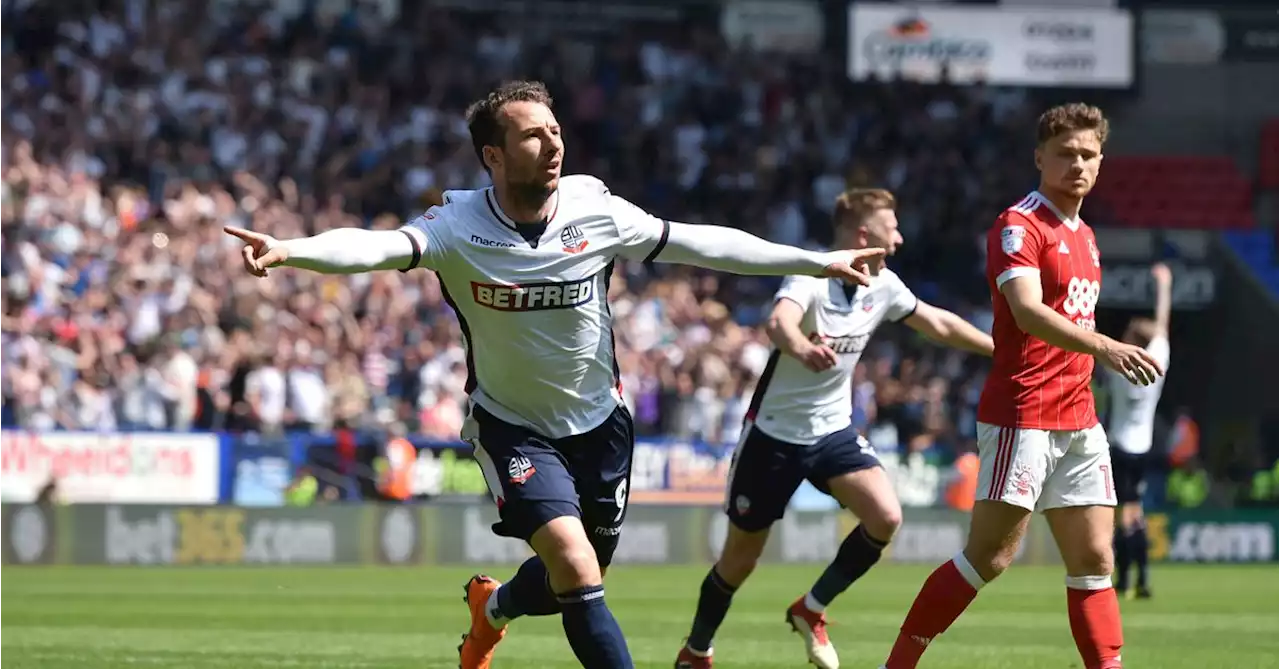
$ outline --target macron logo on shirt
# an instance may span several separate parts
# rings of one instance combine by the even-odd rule
[[[579,280],[568,282],[553,282],[519,285],[491,284],[472,282],[472,293],[476,304],[500,311],[533,311],[574,308],[590,302],[595,297],[595,284],[596,278],[593,276]]]
[[[496,241],[484,238],[473,234],[470,238],[471,243],[482,246],[494,248],[515,248],[516,245],[512,243]]]

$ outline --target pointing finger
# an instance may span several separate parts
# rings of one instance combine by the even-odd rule
[[[228,234],[250,243],[255,243],[263,241],[263,237],[260,233],[256,233],[246,229],[234,226],[224,226],[224,232]]]
[[[856,249],[852,251],[855,260],[867,260],[881,258],[885,256],[886,250],[879,247],[868,247],[870,248]]]

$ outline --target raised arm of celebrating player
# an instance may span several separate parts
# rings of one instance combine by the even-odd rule
[[[919,301],[914,312],[903,321],[913,329],[931,339],[955,348],[991,357],[994,350],[992,338],[953,312]]]
[[[278,240],[269,235],[227,225],[223,231],[245,241],[242,257],[246,269],[253,275],[263,277],[271,267],[284,266],[299,268],[327,274],[351,274],[379,270],[404,269],[416,263],[419,252],[413,240],[402,230],[368,230],[357,228],[339,228],[308,237],[286,240]]]
[[[1006,300],[1016,324],[1022,331],[1051,345],[1070,351],[1092,355],[1109,368],[1125,376],[1132,383],[1149,386],[1163,371],[1158,362],[1145,350],[1140,347],[1122,343],[1096,332],[1079,327],[1043,302],[1043,292],[1039,277],[1034,275],[1025,275],[1007,279],[999,288]]]
[[[623,246],[629,257],[646,261],[690,265],[734,274],[775,276],[798,275],[831,277],[869,286],[872,270],[866,261],[884,257],[885,249],[871,248],[825,252],[816,252],[770,242],[738,229],[720,226],[677,223],[656,218],[620,197],[610,195],[612,213],[618,224]]]
[[[1156,284],[1155,317],[1155,335],[1163,337],[1167,337],[1169,333],[1169,327],[1171,316],[1172,288],[1172,276],[1170,268],[1163,263],[1157,263],[1152,267],[1151,272]]]

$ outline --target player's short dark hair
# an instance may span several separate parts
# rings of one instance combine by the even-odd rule
[[[1037,143],[1041,145],[1062,133],[1083,130],[1093,130],[1097,135],[1100,143],[1105,144],[1109,133],[1109,122],[1099,107],[1077,102],[1055,106],[1039,116],[1037,127]]]
[[[877,211],[886,209],[891,210],[896,210],[896,199],[889,190],[878,188],[853,188],[847,190],[837,197],[835,205],[835,222],[837,226],[845,224],[860,224],[869,216]]]
[[[504,146],[505,131],[500,114],[503,107],[510,102],[532,102],[542,104],[550,108],[554,102],[545,84],[537,81],[509,81],[488,92],[486,96],[472,103],[466,111],[465,115],[474,150],[482,165],[484,165],[483,146]]]

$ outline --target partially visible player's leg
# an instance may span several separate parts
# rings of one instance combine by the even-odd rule
[[[495,534],[529,541],[539,528],[557,517],[578,515],[576,499],[572,495],[571,479],[560,458],[548,440],[524,428],[505,423],[477,406],[472,411],[464,424],[462,436],[472,444],[475,457],[499,510],[500,521],[492,526]],[[547,609],[554,600],[547,588],[549,582],[540,556],[525,562],[510,583],[504,584],[479,573],[465,586],[473,622],[459,649],[462,669],[488,669],[497,643],[504,637],[508,621],[534,611]]]
[[[1150,546],[1148,538],[1146,521],[1140,501],[1130,505],[1132,521],[1131,528],[1129,550],[1136,567],[1137,575],[1137,582],[1135,594],[1138,599],[1148,599],[1152,596],[1149,579],[1149,560]]]
[[[1133,561],[1130,549],[1132,520],[1130,506],[1123,499],[1129,487],[1127,479],[1128,473],[1123,464],[1124,453],[1112,447],[1112,461],[1115,468],[1114,475],[1115,486],[1119,503],[1114,516],[1113,550],[1115,562],[1115,587],[1122,593],[1128,589],[1129,574]]]
[[[868,443],[851,427],[825,440],[825,447],[814,464],[815,474],[824,478],[815,481],[816,487],[830,494],[857,517],[860,523],[841,544],[833,561],[818,579],[802,602],[811,611],[819,613],[876,563],[902,523],[902,510],[892,484]]]
[[[585,667],[600,667],[604,669],[630,669],[633,664],[620,626],[606,604],[602,573],[595,550],[581,521],[577,517],[564,516],[553,520],[539,529],[529,541],[546,565],[551,584],[561,608],[562,623],[569,643],[580,663]]]
[[[839,667],[838,654],[828,635],[825,608],[875,564],[901,524],[901,508],[890,482],[868,442],[852,426],[825,437],[811,450],[813,456],[806,460],[808,478],[816,488],[832,496],[853,512],[860,522],[841,544],[834,558],[808,591],[787,608],[786,618],[794,630],[803,637],[809,661],[821,669]]]
[[[1144,456],[1131,454],[1112,447],[1111,453],[1117,508],[1115,516],[1115,533],[1113,544],[1115,559],[1115,587],[1120,594],[1135,594],[1130,588],[1130,572],[1135,566],[1138,574],[1137,596],[1145,598],[1149,596],[1147,563],[1148,551],[1146,528],[1141,501],[1144,485],[1143,476]]]
[[[970,604],[984,585],[994,579],[1011,565],[1032,513],[1028,508],[991,500],[978,500],[973,508],[969,537],[964,550],[932,573],[922,587],[904,621],[886,664],[887,669],[913,669],[929,645],[937,636],[945,632]]]
[[[1099,425],[1091,429],[1065,433],[1055,433],[1055,438],[1070,440],[1065,454],[1047,481],[1040,502],[1067,569],[1067,605],[1072,633],[1086,669],[1119,669],[1123,636],[1121,618],[1116,592],[1112,585],[1112,534],[1115,498],[1110,456],[1104,432]]]
[[[910,669],[915,667],[928,645],[960,616],[984,585],[997,577],[1012,564],[1049,470],[1053,455],[1048,431],[1007,428],[978,423],[978,436],[980,467],[978,492],[965,549],[929,576],[909,611],[885,666],[889,669]]]
[[[620,405],[602,424],[586,433],[560,440],[559,445],[566,457],[582,512],[583,537],[590,551],[591,578],[585,578],[579,570],[568,570],[578,578],[571,582],[557,580],[556,568],[548,562],[553,587],[563,608],[562,619],[567,638],[584,667],[631,667],[631,658],[621,629],[606,603],[602,579],[618,547],[629,500],[629,486],[634,446],[634,431],[632,418],[626,408]]]
[[[472,626],[460,649],[462,669],[486,669],[510,619],[523,615],[561,613],[570,644],[585,666],[631,667],[631,661],[615,620],[604,605],[601,568],[583,523],[574,479],[558,446],[529,430],[502,422],[477,407],[464,425],[463,436],[472,442],[477,460],[499,508],[500,522],[494,525],[495,534],[527,540],[538,556],[525,562],[512,580],[499,588],[497,582],[478,574],[467,587],[472,610]]]
[[[503,422],[476,405],[464,424],[462,435],[472,444],[475,457],[499,509],[500,521],[492,527],[497,535],[518,538],[530,543],[536,531],[553,519],[563,516],[577,517],[580,513],[573,491],[572,479],[561,456],[547,439],[525,428]],[[528,615],[551,615],[559,613],[559,605],[550,584],[550,577],[542,556],[536,555],[523,563],[511,579],[493,590],[485,604],[486,617],[495,629],[503,629],[511,620]]]
[[[1117,491],[1117,502],[1122,504],[1122,514],[1126,515],[1127,521],[1126,526],[1131,528],[1129,535],[1129,551],[1137,571],[1136,597],[1143,599],[1151,597],[1149,578],[1149,545],[1146,522],[1141,499],[1145,493],[1145,473],[1148,455],[1133,456],[1130,465],[1130,486],[1123,496]]]
[[[712,666],[713,640],[729,609],[734,595],[753,571],[769,537],[770,530],[747,531],[736,526],[730,522],[719,560],[707,573],[701,584],[694,617],[686,643],[678,655],[675,665],[676,669],[705,669]]]
[[[771,525],[783,516],[790,498],[803,479],[804,469],[801,457],[804,446],[785,443],[771,437],[748,424],[732,459],[725,497],[725,509],[729,522],[728,532],[719,557],[702,582],[699,599],[689,636],[676,661],[676,667],[710,667],[714,635],[726,616],[735,592],[753,572],[767,542]]]
[[[1116,591],[1112,586],[1111,528],[1114,510],[1106,505],[1047,509],[1045,514],[1066,566],[1067,606],[1072,633],[1086,669],[1112,669],[1120,667],[1120,654],[1123,643],[1121,616]]]

